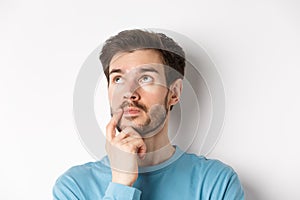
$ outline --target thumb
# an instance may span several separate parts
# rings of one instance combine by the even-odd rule
[[[147,149],[146,145],[143,141],[142,145],[138,148],[137,155],[138,153],[139,158],[144,159],[146,155]]]

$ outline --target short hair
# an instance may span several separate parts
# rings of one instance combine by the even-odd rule
[[[166,81],[168,86],[178,79],[183,79],[184,75],[185,63],[185,54],[182,48],[171,38],[162,33],[157,33],[139,29],[135,29],[131,30],[127,30],[119,32],[118,34],[109,38],[105,43],[102,49],[100,56],[100,60],[102,64],[103,70],[109,84],[109,65],[113,56],[118,53],[125,52],[132,52],[136,50],[147,49],[152,49],[158,52],[161,56],[164,63],[162,64],[169,66],[165,70]]]

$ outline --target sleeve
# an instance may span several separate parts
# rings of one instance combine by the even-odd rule
[[[57,180],[53,188],[53,200],[81,200],[90,199],[89,196],[94,196],[88,193],[93,191],[86,191],[85,195],[83,192],[80,188],[72,178],[68,176],[62,176],[57,179]],[[107,188],[103,197],[99,196],[99,200],[140,200],[141,195],[141,191],[133,187],[126,186],[121,184],[110,182]],[[91,197],[92,200],[95,197]]]
[[[140,200],[141,192],[141,191],[133,187],[126,186],[121,184],[110,182],[106,190],[105,195],[103,198],[103,200]]]
[[[75,182],[71,179],[65,176],[62,176],[58,178],[54,186],[52,191],[53,195],[53,200],[83,200],[84,198],[80,195],[80,191],[79,188]]]
[[[236,173],[234,172],[232,176],[230,178],[227,185],[224,195],[223,200],[244,200],[244,192],[242,186]]]

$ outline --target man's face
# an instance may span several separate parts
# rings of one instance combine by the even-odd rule
[[[153,50],[135,50],[137,51],[116,54],[112,59],[109,69],[109,85],[108,89],[111,112],[113,115],[117,110],[122,109],[123,111],[123,115],[118,126],[121,130],[129,126],[133,128],[141,134],[141,136],[152,135],[158,132],[164,125],[168,112],[168,89],[166,86],[166,80],[162,58],[159,53]]]

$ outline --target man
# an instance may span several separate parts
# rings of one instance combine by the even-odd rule
[[[181,95],[185,64],[185,57],[182,48],[170,38],[163,34],[139,30],[123,31],[107,40],[102,49],[100,58],[108,83],[108,93],[112,117],[106,128],[106,147],[107,155],[102,160],[71,168],[58,179],[53,189],[54,199],[114,199],[118,200],[143,199],[154,200],[158,199],[175,200],[201,200],[216,199],[237,200],[244,199],[244,193],[236,173],[228,166],[216,160],[209,160],[204,157],[185,153],[178,146],[172,146],[168,137],[168,120],[173,106],[177,104]]]

